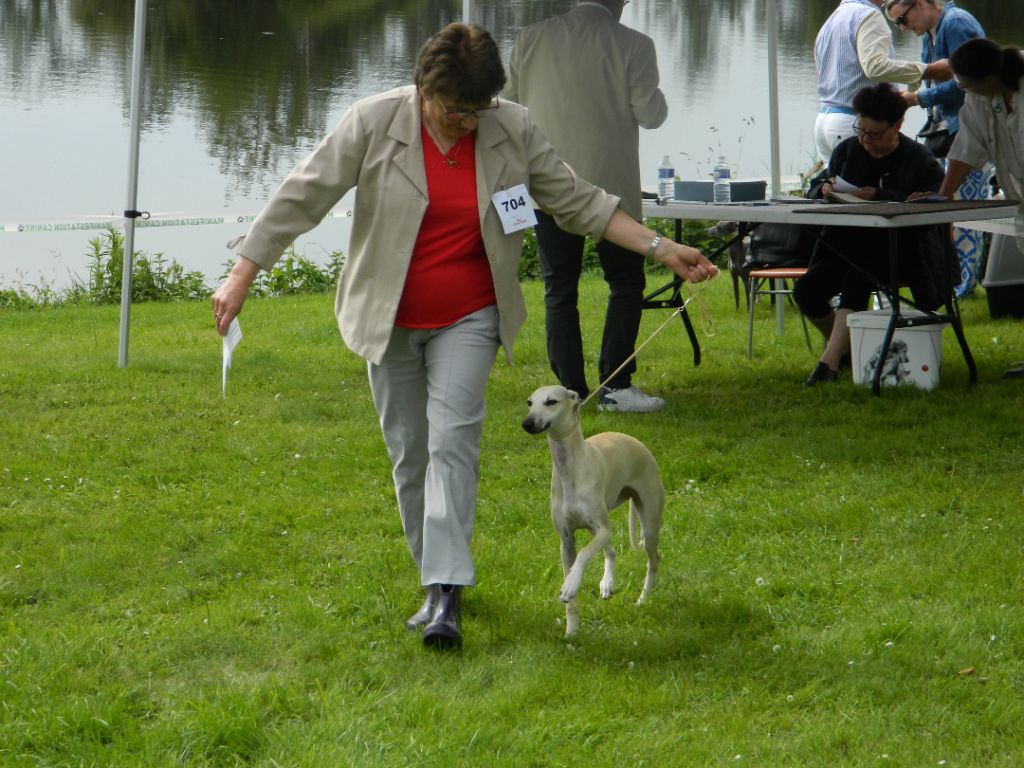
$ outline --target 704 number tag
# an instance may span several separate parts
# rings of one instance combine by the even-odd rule
[[[492,195],[492,202],[501,220],[505,234],[511,234],[534,226],[537,222],[535,213],[528,200],[528,193],[525,185],[520,184],[508,189],[500,190]]]

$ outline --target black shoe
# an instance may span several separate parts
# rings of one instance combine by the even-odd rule
[[[844,353],[841,357],[839,363],[839,371],[852,368],[852,359],[850,353]]]
[[[423,641],[426,646],[433,647],[444,650],[462,647],[463,640],[461,632],[461,587],[456,585],[440,585],[438,601],[432,620],[426,625],[423,635]]]
[[[440,587],[436,584],[432,584],[426,588],[426,596],[424,601],[418,611],[407,619],[404,626],[410,631],[420,629],[430,622],[434,614],[437,604],[440,591]]]
[[[1021,364],[1016,367],[1011,368],[1004,372],[1003,377],[1005,379],[1024,379],[1024,364]]]
[[[825,362],[818,362],[816,366],[804,382],[804,387],[809,387],[814,386],[819,383],[836,381],[838,377],[838,371],[831,369]]]

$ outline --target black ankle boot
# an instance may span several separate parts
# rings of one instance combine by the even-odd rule
[[[832,370],[825,362],[818,362],[816,366],[804,382],[804,387],[810,387],[823,382],[835,382],[838,378],[838,371]]]
[[[441,649],[460,648],[462,644],[461,623],[461,587],[457,585],[440,585],[437,605],[431,620],[424,629],[423,640],[425,645]]]
[[[432,584],[427,587],[425,600],[417,612],[408,618],[405,623],[405,627],[409,630],[416,630],[422,628],[430,622],[435,612],[440,592],[440,585],[436,584]]]

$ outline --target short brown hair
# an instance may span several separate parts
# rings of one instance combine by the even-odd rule
[[[417,57],[414,78],[415,85],[428,97],[443,93],[456,99],[458,104],[475,105],[490,101],[505,85],[506,77],[497,45],[488,31],[478,26],[454,23],[446,26],[428,40],[421,48]]]

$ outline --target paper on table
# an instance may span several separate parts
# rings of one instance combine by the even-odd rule
[[[851,192],[859,189],[859,187],[847,181],[840,176],[836,176],[835,180],[832,184],[832,190],[835,192]]]
[[[227,333],[222,340],[222,398],[226,398],[226,386],[228,370],[231,368],[233,351],[242,338],[242,334],[237,317],[232,320]]]

